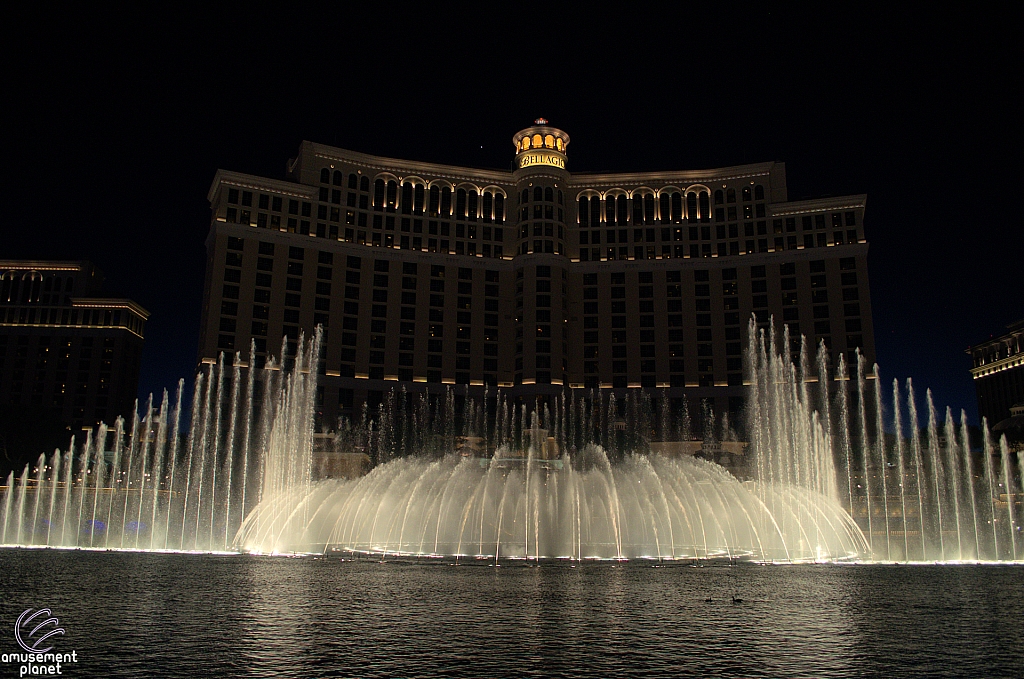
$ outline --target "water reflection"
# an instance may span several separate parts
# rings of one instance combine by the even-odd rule
[[[1019,668],[1024,626],[1024,587],[1017,569],[1004,567],[792,566],[653,567],[640,564],[453,566],[402,561],[385,562],[159,554],[4,550],[0,555],[0,620],[13,621],[26,606],[49,606],[67,630],[66,644],[80,653],[79,676],[411,676],[709,676],[713,677],[1012,676]]]

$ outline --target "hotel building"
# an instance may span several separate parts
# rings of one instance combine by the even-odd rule
[[[743,396],[743,350],[747,323],[752,314],[763,327],[772,316],[815,344],[824,340],[834,358],[859,348],[871,365],[874,351],[863,224],[865,195],[789,201],[784,163],[772,162],[714,169],[617,173],[570,172],[568,134],[542,120],[514,135],[510,169],[489,170],[379,157],[304,141],[282,180],[218,170],[210,187],[211,220],[200,349],[201,362],[214,362],[221,352],[239,352],[243,366],[280,352],[282,336],[290,353],[298,334],[322,324],[327,335],[321,364],[323,423],[331,428],[338,415],[353,415],[365,401],[373,407],[390,388],[436,392],[455,384],[472,394],[499,387],[513,398],[542,399],[568,387],[616,390],[642,387],[673,399],[710,400],[718,412],[740,410]]]
[[[968,348],[965,352],[972,356],[971,374],[975,384],[978,403],[979,417],[987,419],[990,426],[1010,417],[1012,405],[1024,404],[1024,318],[1009,325],[1006,333]]]
[[[101,421],[112,423],[117,416],[129,417],[134,411],[147,311],[130,299],[101,297],[103,275],[91,262],[2,260],[0,264],[0,404],[47,409],[74,430],[90,429]]]

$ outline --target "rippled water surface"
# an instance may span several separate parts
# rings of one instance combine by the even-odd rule
[[[653,567],[649,564],[552,564],[539,567],[329,560],[223,556],[0,549],[0,652],[16,652],[13,623],[25,608],[49,607],[67,633],[56,641],[55,651],[77,650],[80,662],[63,668],[64,676],[167,677],[234,676],[345,677],[506,676],[917,677],[1024,677],[1024,568],[1017,566],[773,566]],[[0,676],[18,676],[17,664],[0,665]]]

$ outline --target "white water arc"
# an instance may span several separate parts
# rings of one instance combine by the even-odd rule
[[[499,400],[495,408],[498,427],[493,440],[507,442],[490,457],[426,456],[399,456],[403,434],[413,428],[395,412],[406,412],[404,392],[385,402],[377,447],[382,464],[365,477],[351,481],[328,479],[306,488],[292,482],[289,489],[264,484],[263,502],[251,513],[236,539],[237,548],[260,553],[307,552],[337,549],[368,553],[493,558],[645,558],[777,561],[834,561],[866,558],[870,553],[859,528],[839,503],[828,408],[825,416],[812,408],[807,376],[777,352],[772,330],[750,342],[751,414],[758,474],[744,484],[716,464],[692,458],[669,459],[650,454],[651,407],[644,392],[634,392],[621,407],[613,396],[582,398],[567,392],[552,409],[536,412],[520,411],[508,421],[508,405]],[[560,455],[554,462],[544,452],[549,431]],[[619,434],[622,413],[631,413],[631,423]],[[454,418],[446,411],[441,429],[449,431]],[[827,372],[827,361],[819,356],[819,371]],[[464,415],[464,428],[476,418]],[[706,424],[705,439],[714,434]]]
[[[628,559],[643,558],[751,560],[761,562],[843,560],[861,557],[865,545],[859,529],[839,505],[805,488],[742,483],[719,466],[701,459],[631,456],[612,466],[601,447],[591,444],[580,455],[591,459],[591,467],[580,471],[571,462],[555,473],[542,467],[531,453],[526,464],[510,469],[494,465],[481,466],[476,459],[448,456],[434,460],[407,458],[392,461],[355,480],[324,480],[308,490],[280,494],[264,501],[242,527],[236,544],[243,550],[262,553],[319,552],[332,547],[382,555],[429,555],[487,559],[504,558]]]
[[[340,426],[334,445],[338,451],[362,451],[376,463],[370,474],[353,479],[324,478],[316,470],[313,437],[320,335],[249,371],[239,355],[205,366],[196,379],[188,431],[182,433],[183,382],[173,397],[152,402],[127,426],[121,421],[8,476],[0,506],[0,545],[193,551],[312,552],[336,549],[368,553],[493,558],[641,558],[776,561],[907,561],[1018,560],[1024,553],[1020,531],[1022,458],[1003,439],[972,444],[962,417],[958,427],[949,412],[941,423],[928,392],[922,424],[912,385],[892,385],[892,408],[884,407],[877,367],[869,372],[859,355],[848,370],[843,356],[833,371],[823,346],[813,353],[803,340],[751,324],[746,360],[749,391],[745,429],[751,447],[739,478],[705,459],[657,454],[652,439],[683,448],[698,427],[707,444],[735,437],[706,403],[692,423],[684,402],[671,408],[666,393],[567,390],[550,405],[532,413],[498,389],[477,403],[449,388],[436,398],[395,390],[386,395],[380,409]]]

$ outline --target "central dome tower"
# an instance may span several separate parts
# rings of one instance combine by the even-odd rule
[[[513,143],[516,149],[516,154],[514,170],[517,174],[522,170],[555,168],[566,171],[566,154],[569,141],[569,136],[562,130],[549,126],[547,119],[539,118],[534,121],[534,125],[518,132],[513,138]]]
[[[518,292],[537,302],[531,306],[518,305],[515,318],[516,328],[515,384],[551,385],[549,394],[556,394],[568,380],[566,323],[567,319],[566,281],[568,264],[566,242],[568,232],[566,218],[568,172],[566,168],[566,155],[569,137],[564,131],[550,126],[547,120],[540,118],[530,127],[516,133],[513,138],[516,154],[513,166],[513,178],[516,184],[516,283]]]

